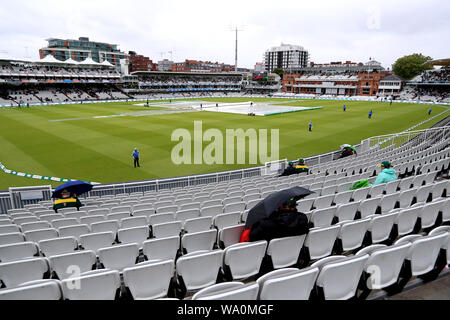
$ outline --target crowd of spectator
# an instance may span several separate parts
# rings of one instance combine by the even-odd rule
[[[0,76],[8,76],[15,75],[31,77],[35,75],[38,77],[73,76],[84,77],[90,76],[99,77],[120,77],[119,73],[113,68],[99,67],[95,68],[88,66],[77,66],[71,67],[65,66],[43,65],[36,63],[18,63],[8,63],[0,65]]]
[[[439,69],[441,70],[436,70],[424,72],[421,76],[422,76],[422,82],[450,82],[450,69]]]

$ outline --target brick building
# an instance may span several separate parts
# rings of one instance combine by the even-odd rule
[[[129,72],[131,73],[137,71],[156,71],[157,69],[157,65],[148,57],[141,55],[137,55],[135,51],[130,51],[129,54]]]
[[[284,74],[282,82],[282,91],[288,93],[324,95],[367,96],[377,96],[379,85],[381,80],[393,73],[385,71],[379,62],[372,60],[365,64],[348,61],[344,62],[332,62],[328,64],[314,64],[312,61],[308,67],[291,70]]]
[[[226,72],[233,72],[235,69],[233,65],[224,64],[224,63],[205,61],[190,60],[186,59],[184,62],[180,62],[172,64],[172,72],[211,72],[215,73]]]

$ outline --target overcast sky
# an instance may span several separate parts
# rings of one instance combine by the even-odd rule
[[[436,58],[450,58],[450,1],[436,0],[380,0],[376,1],[352,0],[277,1],[271,0],[226,0],[222,1],[208,0],[162,0],[158,1],[130,0],[77,0],[73,1],[59,0],[0,0],[0,54],[18,58],[38,59],[38,49],[47,45],[45,39],[53,37],[76,39],[83,35],[94,41],[116,43],[122,51],[132,50],[150,57],[154,62],[166,58],[181,61],[187,58],[234,64],[235,34],[231,29],[236,25],[244,31],[239,32],[239,67],[253,68],[256,61],[262,62],[264,52],[272,46],[278,46],[281,42],[303,46],[309,51],[311,60],[317,63],[351,60],[357,62],[367,62],[371,56],[388,68],[401,56],[418,52]]]

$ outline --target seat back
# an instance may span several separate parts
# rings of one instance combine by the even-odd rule
[[[143,216],[136,216],[138,217],[133,217],[125,218],[121,220],[121,229],[133,228],[138,227],[148,227],[149,224],[148,221],[147,217]]]
[[[116,235],[119,228],[119,222],[116,220],[111,220],[107,221],[94,223],[91,224],[91,233],[92,233],[112,232],[114,236]]]
[[[369,257],[368,255],[362,255],[348,258],[342,261],[331,262],[322,266],[316,282],[317,286],[323,289],[325,300],[346,300],[355,296],[359,281],[365,264]]]
[[[440,249],[444,241],[446,241],[449,233],[441,233],[436,235],[431,236],[427,236],[413,241],[408,257],[407,257],[411,262],[412,275],[416,276],[425,274],[432,270],[435,265]]]
[[[330,255],[332,251],[335,242],[340,229],[339,225],[329,227],[325,228],[314,228],[310,229],[304,244],[309,250],[310,259],[314,260],[322,258]]]
[[[7,289],[0,290],[0,300],[62,300],[62,293],[59,281],[54,279],[54,281],[50,281],[36,284]]]
[[[21,243],[2,245],[0,247],[0,261],[1,263],[14,261],[32,258],[39,253],[38,248],[34,242],[21,242]]]
[[[192,298],[194,300],[233,300],[237,301],[242,300],[250,301],[252,300],[256,300],[258,293],[259,289],[259,285],[256,283],[252,283],[248,284],[244,284],[240,287],[226,290],[222,290],[216,293],[212,293],[208,295],[200,295],[200,292]]]
[[[178,221],[182,221],[184,225],[184,222],[189,219],[194,219],[200,217],[200,209],[196,208],[192,209],[189,209],[181,211],[178,211],[175,216],[175,220]]]
[[[369,227],[371,234],[372,243],[379,243],[384,241],[388,239],[390,235],[395,221],[397,217],[398,213],[391,213],[373,217],[371,220]]]
[[[183,228],[185,232],[190,233],[210,230],[213,224],[213,220],[212,217],[206,216],[208,217],[200,217],[192,219],[189,219],[185,220]]]
[[[152,231],[153,237],[158,238],[162,238],[175,236],[179,236],[181,232],[182,228],[182,222],[180,221],[176,221],[172,222],[159,224],[156,224],[152,226]]]
[[[108,269],[118,270],[120,271],[127,267],[135,266],[139,252],[139,248],[137,243],[130,244],[118,245],[106,248],[102,248],[98,250],[99,261]]]
[[[201,216],[205,217],[206,216],[210,216],[214,217],[219,214],[222,214],[223,212],[223,206],[221,205],[217,205],[215,206],[207,207],[203,207],[200,212]]]
[[[224,250],[224,265],[228,267],[230,270],[231,277],[235,280],[244,279],[257,274],[260,269],[262,261],[265,255],[268,243],[265,241],[258,241],[256,242],[235,244],[228,247]]]
[[[86,250],[82,251],[52,256],[49,259],[51,270],[57,275],[60,280],[79,276],[80,274],[94,269],[96,262],[96,255],[94,251]]]
[[[119,271],[115,270],[107,271],[99,273],[84,275],[78,278],[72,278],[61,281],[61,285],[64,298],[70,300],[114,300],[121,285],[120,276]]]
[[[163,238],[157,239],[152,239],[148,240],[143,243],[143,253],[147,259],[152,261],[155,260],[176,260],[177,253],[180,248],[180,239],[177,235],[172,237]]]
[[[340,231],[338,236],[342,242],[342,249],[345,251],[353,250],[361,247],[366,233],[369,227],[371,221],[370,217],[365,219],[350,222],[346,222],[342,223]]]
[[[241,213],[245,210],[246,206],[246,203],[241,201],[241,202],[230,203],[226,205],[224,205],[223,209],[223,213],[232,213],[237,212]]]
[[[217,236],[217,231],[218,230],[215,229],[206,231],[194,233],[189,233],[182,236],[181,242],[181,246],[183,250],[187,253],[191,253],[197,251],[208,250],[212,250],[214,246]]]
[[[407,189],[407,190],[400,192],[399,199],[399,203],[401,208],[408,208],[411,204],[416,192],[416,190],[414,189]]]
[[[94,223],[101,222],[105,221],[105,216],[101,215],[92,215],[90,214],[89,216],[83,217],[80,218],[80,224],[85,224],[89,226]]]
[[[59,228],[59,233],[61,237],[67,237],[72,236],[78,239],[79,241],[80,236],[86,234],[90,233],[90,229],[88,225],[84,224],[85,225],[80,225],[64,227]]]
[[[370,254],[369,258],[366,263],[365,271],[372,276],[366,282],[369,289],[381,289],[389,286],[397,282],[402,266],[411,246],[410,242],[402,244],[379,249]]]
[[[99,233],[93,233],[82,235],[80,237],[80,245],[86,250],[91,250],[95,252],[97,255],[98,249],[99,249],[112,246],[114,242],[115,236],[113,232],[101,232]]]
[[[398,234],[401,236],[412,232],[416,223],[418,217],[421,209],[420,207],[414,207],[416,208],[412,208],[401,210],[398,213],[395,223],[397,226],[398,230]]]
[[[137,243],[141,248],[143,243],[143,242],[147,240],[148,239],[150,235],[150,231],[148,227],[144,226],[145,227],[139,227],[123,229],[119,229],[118,232],[118,238],[119,242],[124,244],[129,243]]]
[[[276,275],[271,277],[269,272],[266,277],[263,282],[258,279],[258,284],[260,285],[259,300],[308,300],[316,280],[319,273],[319,269],[314,267],[295,271],[285,275]]]
[[[209,252],[188,254],[179,258],[176,263],[176,270],[178,277],[182,277],[184,284],[188,292],[189,291],[197,290],[215,284],[218,276],[219,271],[222,265],[223,255],[223,250],[215,250]]]
[[[299,235],[301,236],[285,237],[286,238],[272,239],[269,243],[267,249],[267,255],[271,257],[272,262],[275,269],[284,268],[296,264],[298,260],[300,252],[304,242],[306,235]]]
[[[26,223],[21,225],[22,232],[37,230],[44,229],[52,228],[51,224],[45,221],[39,221],[41,222],[36,222]],[[0,232],[1,234],[1,230]]]
[[[49,270],[48,262],[46,258],[32,258],[28,259],[15,261],[10,262],[0,263],[0,279],[7,288],[15,287],[27,282],[43,279],[45,275]]]
[[[78,247],[78,243],[77,238],[71,236],[68,237],[62,237],[44,240],[39,241],[39,247],[41,251],[46,257],[50,257],[50,256],[73,252]]]
[[[140,266],[125,268],[123,272],[124,285],[129,288],[132,295],[135,300],[140,299],[147,299],[145,300],[161,298],[167,295],[170,283],[174,273],[174,260],[168,260],[166,261],[158,262],[151,264],[147,264]]]
[[[339,221],[352,220],[354,220],[357,211],[359,206],[359,202],[350,202],[352,203],[338,205],[335,214]]]
[[[314,226],[315,227],[326,227],[331,226],[334,217],[337,209],[336,205],[328,208],[314,210],[311,215],[311,219],[310,219]]]
[[[240,224],[241,218],[241,213],[239,212],[235,212],[231,213],[228,213],[220,214],[214,217],[213,222],[214,226],[218,229],[222,229],[227,227],[234,226]]]
[[[53,220],[51,223],[53,227],[53,228],[58,229],[64,227],[78,225],[80,224],[76,218],[64,218],[62,219]]]
[[[159,214],[160,213],[152,215],[148,218],[149,225],[153,225],[152,226],[156,224],[169,223],[175,221],[175,214],[173,213],[165,213]]]
[[[433,201],[435,202],[428,203],[423,206],[421,211],[419,212],[419,216],[421,219],[421,224],[422,228],[426,228],[434,226],[438,217],[438,215],[442,207],[443,203],[444,202],[437,201]]]
[[[313,206],[317,209],[321,209],[325,208],[330,207],[334,198],[334,194],[330,195],[328,195],[317,197],[314,202]]]
[[[7,224],[9,225],[0,226],[0,235],[4,234],[15,233],[19,233],[22,231],[20,226],[13,224]]]
[[[234,244],[239,243],[240,237],[246,225],[242,224],[241,224],[233,226],[224,228],[219,230],[219,245],[221,248],[225,248],[229,246]]]
[[[37,243],[38,242],[42,240],[51,239],[59,237],[59,232],[55,229],[50,228],[48,229],[43,229],[25,232],[23,233],[27,241],[32,241]]]
[[[375,197],[377,198],[372,198],[361,201],[358,210],[359,210],[361,214],[361,218],[363,218],[367,217],[376,213],[377,207],[378,207],[380,203],[382,198],[380,197]]]

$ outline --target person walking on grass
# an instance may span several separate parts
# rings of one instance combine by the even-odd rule
[[[309,132],[312,132],[312,121],[310,121],[309,124]]]
[[[346,105],[343,106],[343,111],[346,112]]]
[[[368,117],[370,119],[371,119],[373,112],[373,110],[370,110]]]
[[[132,154],[134,161],[134,168],[139,167],[140,167],[139,159],[140,157],[139,151],[135,148],[133,153]]]
[[[432,112],[432,108],[430,107],[428,111],[428,115],[430,116]]]

